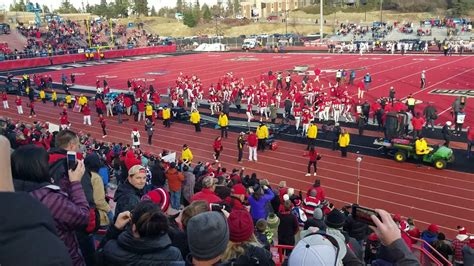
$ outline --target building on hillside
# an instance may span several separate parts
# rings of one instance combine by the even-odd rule
[[[249,19],[254,18],[267,18],[273,16],[284,17],[286,11],[294,10],[312,4],[313,0],[246,0],[240,2],[242,13],[243,16]]]

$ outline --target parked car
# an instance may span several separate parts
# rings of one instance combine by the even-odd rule
[[[274,21],[278,20],[278,16],[276,15],[271,15],[267,17],[267,21]]]
[[[9,34],[10,32],[10,28],[9,24],[4,23],[0,23],[0,34]]]

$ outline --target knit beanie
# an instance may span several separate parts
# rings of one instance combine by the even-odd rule
[[[228,222],[229,228],[230,240],[234,242],[243,242],[249,240],[254,231],[254,226],[252,218],[249,212],[244,210],[236,210],[231,212],[227,220]]]
[[[428,231],[430,231],[434,233],[438,233],[439,232],[439,228],[438,225],[434,224],[430,224],[428,228]]]
[[[325,223],[328,227],[335,228],[335,229],[342,228],[345,222],[345,217],[343,213],[341,213],[338,209],[334,209],[326,216]]]
[[[191,218],[188,222],[186,228],[189,249],[192,256],[199,260],[207,260],[215,258],[220,255],[226,250],[229,239],[229,230],[227,222],[224,216],[219,212],[210,211],[212,212],[207,212],[201,213]]]
[[[321,209],[320,208],[316,208],[313,213],[313,215],[314,219],[318,220],[322,220],[323,218],[323,213]]]
[[[280,222],[279,218],[276,214],[272,213],[267,217],[267,219],[268,227],[273,230],[276,230],[278,227]]]

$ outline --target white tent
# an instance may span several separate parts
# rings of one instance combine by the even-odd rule
[[[228,49],[226,45],[221,43],[214,43],[210,44],[206,43],[202,43],[193,51],[203,51],[207,52],[222,51],[227,51]]]

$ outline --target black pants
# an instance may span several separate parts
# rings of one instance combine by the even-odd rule
[[[44,97],[42,100],[43,104],[47,103],[46,102],[46,99]]]
[[[215,148],[214,153],[215,160],[218,160],[221,152],[220,150],[216,150]]]
[[[165,119],[164,122],[164,124],[166,128],[170,128],[170,119]]]
[[[332,142],[332,150],[334,151],[338,149],[338,145],[337,141],[339,141],[337,139],[333,139]]]
[[[238,149],[238,162],[242,161],[243,153],[243,149],[239,148]]]
[[[316,144],[316,139],[314,138],[307,138],[308,142],[306,150],[309,150],[311,146],[315,146]]]
[[[286,91],[290,90],[291,86],[291,83],[290,82],[286,82],[286,86],[285,90],[288,90]]]
[[[195,132],[201,132],[201,130],[200,123],[196,123],[194,124],[195,128]]]
[[[223,126],[222,128],[221,126],[221,137],[224,137],[224,135],[226,139],[228,136],[227,126]]]
[[[415,114],[415,105],[408,105],[408,109],[414,116]]]
[[[30,116],[35,115],[36,115],[34,108],[31,108],[30,111]]]
[[[282,89],[283,87],[282,80],[277,80],[276,89],[280,89],[278,88]]]
[[[53,100],[54,107],[55,106],[57,106],[57,100]]]
[[[317,162],[315,161],[309,161],[307,168],[307,173],[311,173],[311,166],[315,167],[314,168],[314,173],[318,172],[317,171]]]
[[[421,79],[420,84],[420,88],[424,88],[426,83],[425,84],[425,79]]]
[[[341,157],[347,157],[347,147],[340,147],[341,153]]]
[[[443,145],[447,147],[449,147],[450,141],[450,139],[445,137],[444,139],[445,143]]]
[[[103,136],[107,135],[106,128],[104,127],[102,127]]]
[[[265,149],[265,143],[266,139],[258,139],[258,146],[257,150],[261,150],[263,152]]]

